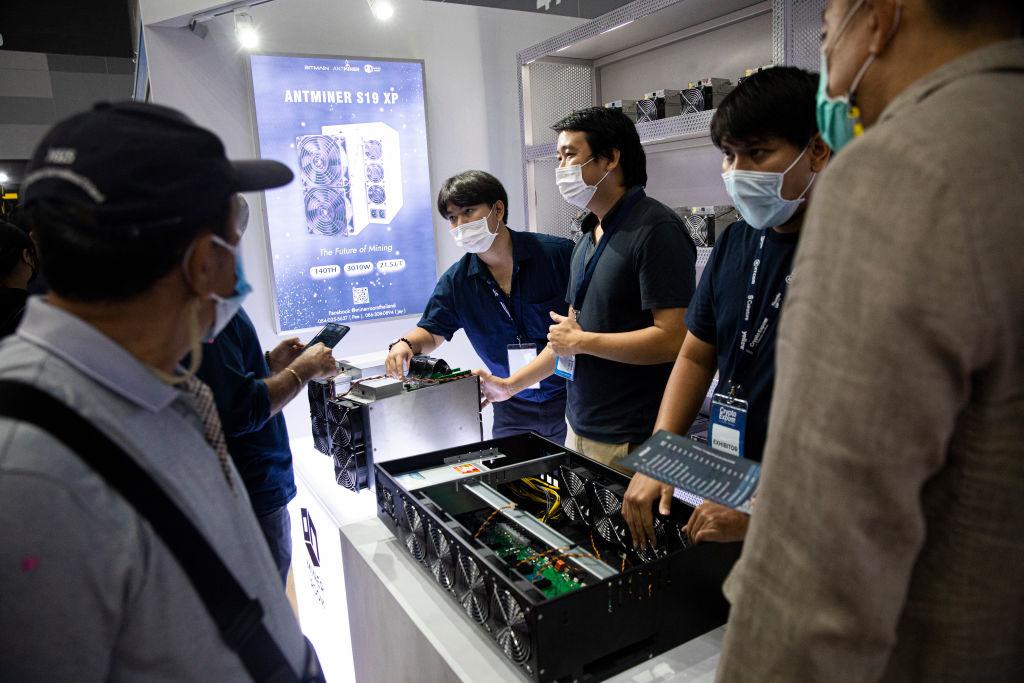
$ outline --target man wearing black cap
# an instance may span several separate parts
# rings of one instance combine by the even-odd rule
[[[103,468],[102,457],[115,458],[116,448],[92,454],[65,446],[66,431],[34,426],[35,414],[0,418],[0,633],[0,680],[246,680],[259,665],[245,651],[255,632],[288,673],[308,671],[310,657],[238,475],[227,453],[209,389],[194,377],[201,341],[222,325],[246,289],[236,274],[238,242],[236,193],[285,185],[293,176],[285,166],[271,161],[228,162],[219,139],[172,109],[137,103],[103,105],[58,124],[36,149],[22,187],[22,202],[52,289],[47,297],[30,299],[19,332],[0,343],[0,381],[21,383],[59,400],[127,454],[126,472],[138,466],[195,528],[247,597],[248,609],[238,612],[237,628],[221,628],[199,595],[202,583],[184,569],[190,553],[171,555],[180,545],[155,532],[160,517],[139,513],[145,502],[136,500]],[[0,395],[4,415],[17,415],[17,407]],[[190,369],[181,370],[179,360],[191,349]]]

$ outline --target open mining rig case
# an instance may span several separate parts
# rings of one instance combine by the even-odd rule
[[[480,442],[482,438],[479,380],[468,371],[450,368],[442,359],[419,356],[412,359],[408,378],[396,379],[372,375],[364,377],[360,369],[341,363],[339,375],[335,379],[310,382],[308,386],[311,426],[315,449],[332,459],[337,483],[348,490],[357,491],[373,486],[372,472],[375,463],[460,445]]]
[[[414,561],[433,577],[439,593],[446,595],[528,679],[539,681],[601,680],[724,624],[729,610],[720,586],[739,554],[740,544],[691,544],[682,528],[693,509],[677,501],[670,516],[656,518],[657,548],[633,549],[620,507],[629,478],[612,469],[533,434],[514,436],[378,464],[375,468],[378,514]]]

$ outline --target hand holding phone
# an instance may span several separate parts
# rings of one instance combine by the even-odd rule
[[[335,323],[327,323],[324,328],[320,330],[306,346],[310,347],[318,343],[322,343],[327,347],[333,349],[342,338],[349,332],[350,328],[347,326]]]

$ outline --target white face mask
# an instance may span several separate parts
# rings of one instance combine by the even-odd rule
[[[608,172],[593,186],[588,186],[582,177],[582,168],[595,159],[593,157],[583,164],[567,166],[562,168],[556,168],[555,175],[555,181],[560,193],[565,201],[572,205],[582,209],[586,209],[596,192],[598,187],[609,174]]]
[[[806,152],[806,147],[784,172],[774,172],[734,170],[721,174],[734,205],[747,223],[754,229],[761,230],[782,225],[791,219],[817,175],[813,173],[811,180],[797,199],[789,200],[782,197],[781,192],[786,173],[793,168]]]
[[[488,220],[494,210],[493,205],[491,211],[483,218],[462,224],[449,230],[458,247],[470,253],[482,253],[490,249],[497,236],[498,231],[491,232],[489,227]]]

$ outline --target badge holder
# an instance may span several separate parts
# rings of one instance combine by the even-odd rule
[[[557,356],[555,370],[555,374],[570,381],[574,381],[575,365],[575,355],[569,356]]]
[[[745,430],[749,404],[738,395],[740,387],[734,385],[728,393],[715,393],[712,400],[709,436],[709,445],[718,450],[737,457],[744,457]]]
[[[534,360],[537,356],[537,349],[536,344],[530,343],[522,344],[510,344],[507,346],[509,375],[510,377]],[[541,389],[539,382],[527,387],[529,389]]]

